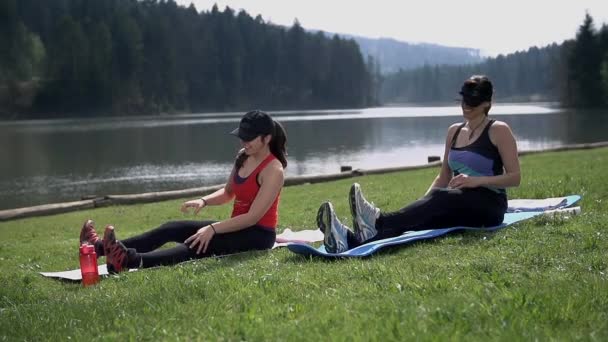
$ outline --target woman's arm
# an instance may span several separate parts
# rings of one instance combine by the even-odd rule
[[[497,121],[489,128],[490,139],[497,148],[502,159],[505,172],[501,175],[493,176],[469,177],[462,174],[456,177],[450,182],[449,186],[456,188],[466,188],[484,186],[490,186],[503,188],[519,186],[521,178],[520,171],[520,167],[516,142],[510,127],[504,122]]]
[[[201,199],[208,205],[222,205],[229,202],[233,200],[235,196],[231,189],[232,184],[232,180],[236,171],[234,167],[224,187],[211,194],[202,197]]]
[[[452,177],[452,172],[449,166],[448,162],[449,150],[450,150],[453,136],[460,125],[461,124],[454,124],[449,127],[446,135],[446,139],[444,152],[444,156],[442,162],[441,168],[439,173],[428,189],[426,193],[427,194],[431,191],[436,188],[443,188],[447,187]]]
[[[516,187],[520,185],[521,177],[517,146],[515,138],[509,126],[505,123],[497,120],[491,127],[489,133],[491,141],[493,142],[498,149],[503,162],[505,172],[503,175],[488,177],[482,185],[487,185],[499,187]]]
[[[237,171],[234,166],[224,187],[211,194],[202,197],[198,199],[188,201],[183,203],[181,207],[181,212],[187,213],[189,208],[194,208],[194,215],[198,214],[203,207],[207,206],[216,205],[220,205],[224,204],[233,200],[234,196],[231,186],[232,182],[231,181]]]
[[[272,205],[274,201],[282,189],[284,181],[284,174],[282,166],[278,160],[274,160],[259,174],[260,188],[248,212],[211,225],[203,227],[185,241],[184,243],[191,248],[197,247],[197,254],[201,252],[205,252],[209,243],[215,234],[227,233],[237,231],[254,225],[259,221]]]

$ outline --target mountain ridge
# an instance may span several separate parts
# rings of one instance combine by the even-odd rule
[[[408,42],[389,37],[372,38],[344,33],[335,33],[320,31],[329,36],[336,34],[344,38],[354,39],[359,46],[362,54],[365,58],[372,56],[379,65],[381,73],[386,74],[397,72],[400,70],[407,70],[414,69],[428,65],[470,65],[484,62],[487,58],[482,56],[481,49],[462,47],[452,47],[434,43],[422,42]],[[319,30],[308,30],[314,32],[319,32]]]

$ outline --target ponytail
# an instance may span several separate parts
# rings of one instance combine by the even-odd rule
[[[269,148],[271,152],[281,163],[284,169],[287,165],[287,161],[286,156],[287,155],[285,146],[287,141],[286,133],[282,125],[278,121],[273,120],[273,131],[271,140],[269,144]]]
[[[245,161],[248,157],[248,155],[246,154],[244,149],[241,149],[237,154],[235,161],[235,169],[238,170],[242,167]]]

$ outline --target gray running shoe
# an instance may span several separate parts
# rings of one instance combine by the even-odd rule
[[[351,212],[353,219],[354,232],[359,242],[364,242],[372,238],[377,235],[377,231],[375,227],[376,221],[380,214],[380,209],[375,206],[364,198],[358,183],[354,183],[351,187],[349,194],[349,200]]]
[[[348,227],[340,222],[334,211],[333,206],[330,202],[324,202],[320,207],[317,216],[317,223],[319,227],[324,234],[324,244],[325,248],[328,253],[341,253],[348,250],[347,233],[348,235]]]

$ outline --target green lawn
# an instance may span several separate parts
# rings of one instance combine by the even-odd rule
[[[0,340],[245,340],[447,340],[608,340],[608,176],[608,148],[592,150],[531,155],[521,158],[523,176],[521,186],[508,194],[512,198],[536,198],[581,194],[583,214],[570,218],[538,218],[492,233],[466,232],[381,252],[371,258],[328,261],[300,257],[284,249],[206,260],[109,277],[93,288],[44,278],[36,272],[72,269],[78,266],[77,248],[80,225],[87,218],[93,218],[100,228],[107,223],[114,224],[119,238],[142,232],[165,221],[185,218],[178,210],[180,201],[128,206],[120,206],[0,223]],[[342,218],[348,222],[347,193],[352,181],[359,182],[368,198],[384,209],[396,209],[423,194],[438,170],[428,169],[285,188],[280,208],[281,228],[301,229],[314,227],[317,208],[323,200],[331,200]],[[202,218],[222,218],[229,215],[229,207],[208,209],[200,214]]]

